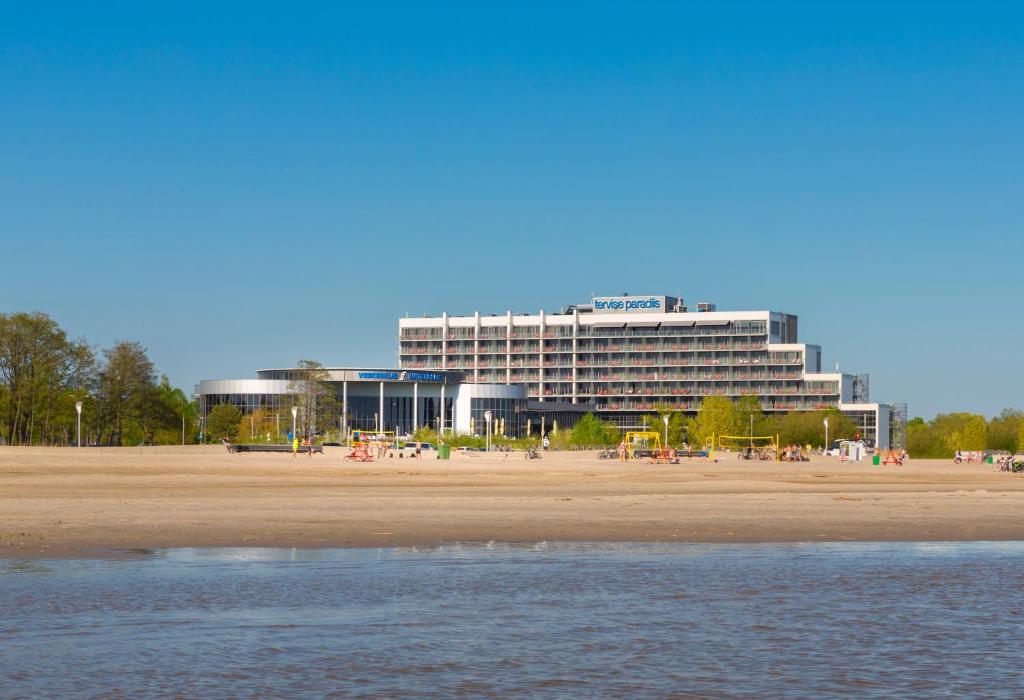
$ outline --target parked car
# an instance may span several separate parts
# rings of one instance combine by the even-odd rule
[[[404,457],[414,457],[416,449],[416,441],[406,441],[401,444],[399,451]],[[421,455],[425,452],[436,449],[432,443],[420,442]]]
[[[829,448],[825,451],[825,455],[828,456],[836,457],[840,456],[840,444],[847,439],[837,439],[832,442]]]

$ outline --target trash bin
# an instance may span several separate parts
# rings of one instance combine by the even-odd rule
[[[879,453],[872,456],[872,464],[876,466],[880,465],[880,461],[881,461]]]
[[[450,459],[450,451],[451,449],[449,445],[442,444],[438,446],[438,459],[446,460]]]
[[[993,464],[993,455],[988,455],[986,460],[988,464]]]

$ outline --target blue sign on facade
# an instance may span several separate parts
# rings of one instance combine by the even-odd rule
[[[392,380],[399,380],[399,372],[359,372],[357,376],[361,379]]]
[[[424,372],[408,372],[406,378],[411,381],[420,381],[443,382],[444,378],[440,373]]]
[[[390,381],[415,381],[436,382],[443,383],[445,377],[440,373],[433,372],[381,371],[374,372],[358,372],[358,378],[363,379]]]

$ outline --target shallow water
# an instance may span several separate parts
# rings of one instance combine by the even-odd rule
[[[532,697],[827,697],[1024,696],[1021,662],[1024,543],[736,545],[541,544],[537,545],[451,545],[428,549],[298,550],[216,549],[139,552],[113,560],[0,561],[0,696],[346,697],[424,697],[528,695]]]

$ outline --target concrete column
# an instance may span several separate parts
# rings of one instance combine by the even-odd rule
[[[479,340],[480,334],[480,312],[476,310],[475,315],[474,331],[473,350],[474,360],[473,379],[474,383],[480,382],[479,373],[479,356],[480,344]]]
[[[506,384],[511,384],[511,358],[512,360],[511,349],[513,324],[512,313],[510,309],[507,313],[506,336],[506,351],[505,355],[506,359]]]
[[[579,324],[579,313],[578,309],[573,309],[573,322],[572,351],[571,358],[572,368],[571,372],[572,380],[572,403],[578,403],[577,370],[578,345],[577,340]]]
[[[545,323],[545,313],[542,308],[539,315],[540,317],[538,329],[538,363],[539,367],[538,382],[538,401],[544,402],[544,395],[545,385],[544,378],[545,374],[544,359],[544,354],[543,349],[545,340],[544,335],[546,326]]]
[[[419,428],[418,421],[418,382],[414,382],[413,387],[413,407],[412,411],[413,421],[413,433]]]
[[[343,428],[343,441],[347,444],[348,435],[349,433],[348,426],[347,407],[348,385],[347,380],[343,380],[342,412]]]
[[[448,369],[449,365],[448,354],[448,337],[450,330],[448,312],[443,312],[442,343],[442,369]]]
[[[440,429],[440,433],[439,437],[443,436],[444,432],[446,416],[445,411],[445,385],[446,384],[442,383],[440,393],[440,414],[441,418]]]
[[[385,382],[381,380],[379,391],[379,406],[377,432],[384,432],[384,390]]]

